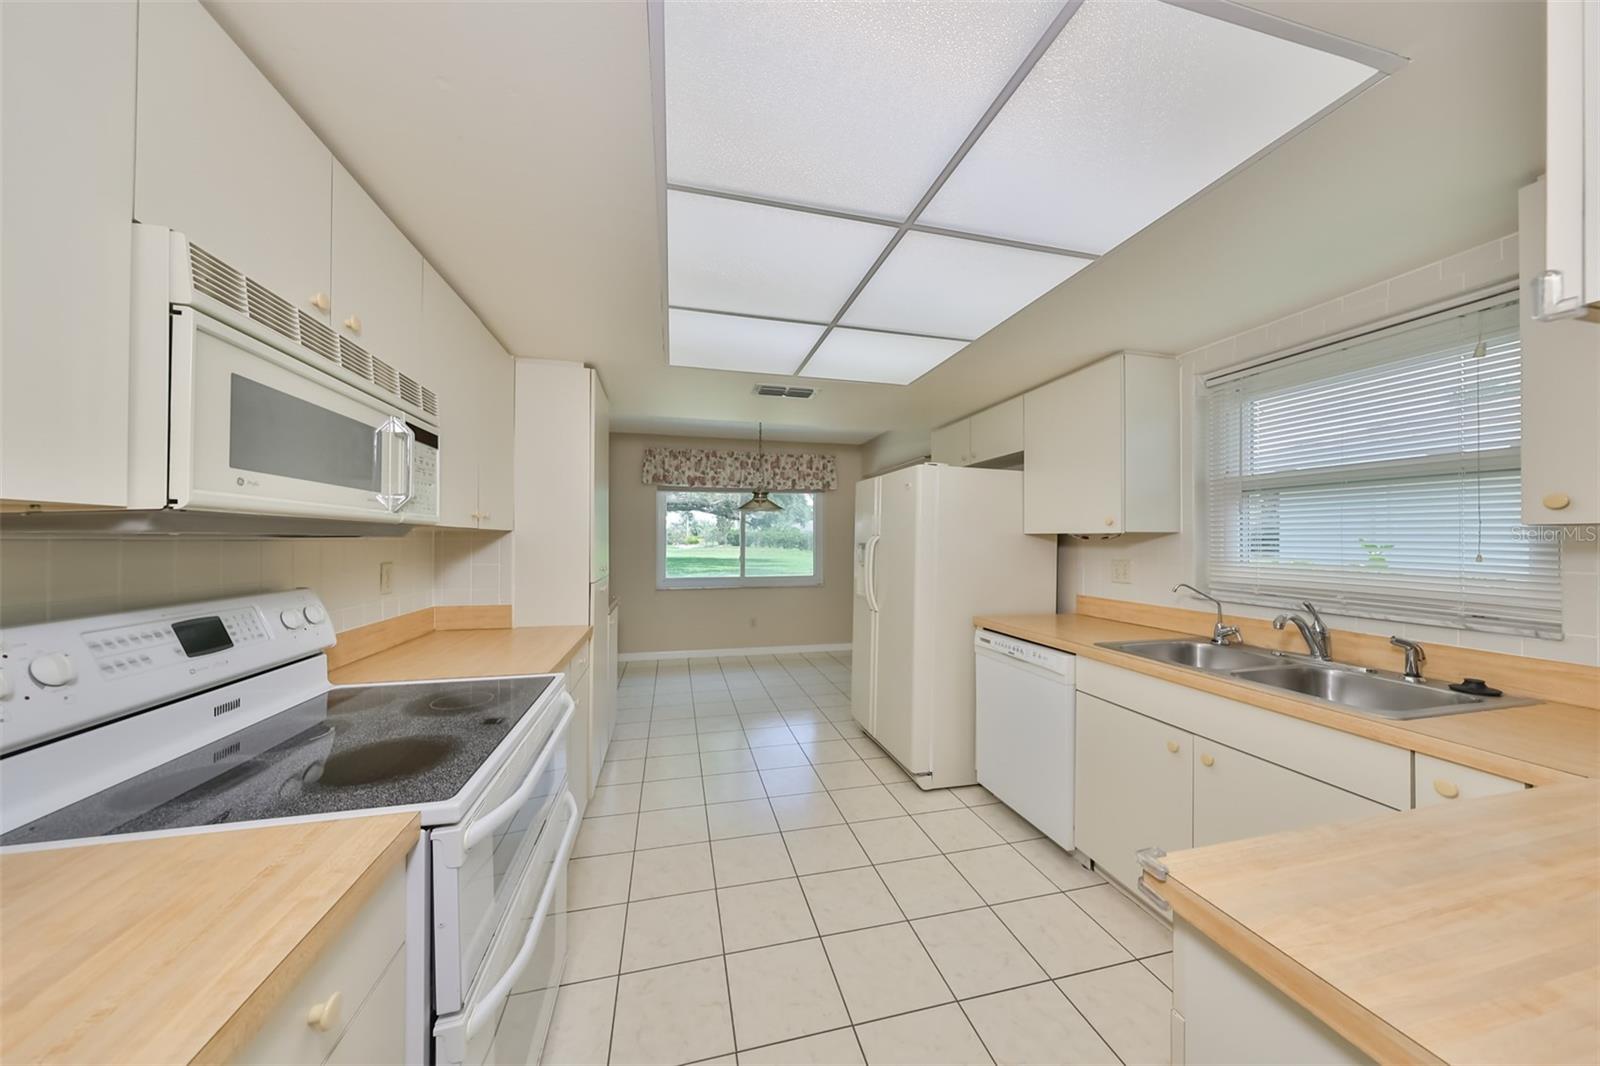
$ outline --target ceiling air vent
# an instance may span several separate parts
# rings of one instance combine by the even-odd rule
[[[242,273],[196,245],[190,243],[191,273],[195,290],[220,302],[232,309],[241,313],[246,311],[246,282]]]
[[[250,318],[295,342],[299,342],[297,315],[292,306],[280,296],[250,278],[246,278],[247,312]]]
[[[333,362],[339,362],[338,338],[329,328],[316,318],[301,311],[296,311],[301,344]]]
[[[346,337],[340,336],[338,340],[340,365],[346,370],[366,380],[372,380],[372,358],[366,350]]]
[[[788,387],[779,385],[764,384],[756,386],[754,391],[757,396],[800,399],[810,399],[814,394],[816,389],[808,387]]]
[[[392,394],[398,394],[399,390],[397,373],[393,367],[377,357],[372,357],[372,381],[379,388]]]

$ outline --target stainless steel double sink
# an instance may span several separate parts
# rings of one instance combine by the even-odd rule
[[[1155,661],[1172,664],[1248,684],[1307,697],[1341,709],[1389,719],[1415,719],[1525,705],[1533,701],[1503,697],[1482,697],[1455,692],[1439,681],[1407,681],[1399,675],[1267,649],[1236,645],[1218,645],[1199,638],[1102,643],[1098,646]]]

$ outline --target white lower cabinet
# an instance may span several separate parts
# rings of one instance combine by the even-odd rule
[[[1195,744],[1192,842],[1195,847],[1389,812],[1392,808],[1226,746],[1198,737]]]
[[[1172,1061],[1176,1066],[1279,1064],[1352,1064],[1372,1061],[1334,1031],[1184,921],[1176,921],[1174,931],[1173,974]]]
[[[406,886],[403,865],[398,865],[267,1017],[253,1039],[234,1059],[236,1063],[295,1064],[400,1062],[404,1059]]]
[[[1526,787],[1523,783],[1416,752],[1414,756],[1414,788],[1413,805],[1418,808],[1447,803],[1458,800],[1521,791]]]
[[[1077,696],[1077,727],[1074,796],[1076,815],[1075,840],[1078,850],[1092,858],[1101,870],[1131,890],[1140,874],[1135,851],[1152,845],[1171,851],[1191,847],[1192,772],[1191,751],[1195,738],[1187,732],[1081,692]]]
[[[1133,892],[1141,872],[1135,853],[1151,846],[1171,851],[1366,817],[1407,808],[1411,803],[1412,752],[1092,660],[1080,659],[1077,672],[1077,725],[1075,763],[1075,845],[1103,874]]]

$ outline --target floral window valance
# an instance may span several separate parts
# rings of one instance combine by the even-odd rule
[[[750,489],[759,488],[774,492],[806,492],[831,491],[837,487],[838,478],[836,457],[817,453],[769,452],[760,455],[755,451],[719,451],[689,448],[646,448],[643,459],[642,478],[643,483],[687,488]]]

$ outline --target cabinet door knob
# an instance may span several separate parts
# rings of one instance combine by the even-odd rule
[[[320,1032],[325,1032],[329,1030],[337,1023],[341,1000],[341,993],[335,991],[326,1000],[311,1007],[307,1016],[307,1022],[308,1026]]]
[[[311,306],[320,311],[325,312],[329,311],[331,307],[331,302],[329,296],[324,292],[316,292],[309,301]]]
[[[1115,520],[1114,516],[1108,516],[1105,520],[1105,525],[1108,527],[1113,527],[1115,524]]]
[[[1541,501],[1544,507],[1551,510],[1565,510],[1570,504],[1571,500],[1568,494],[1558,492],[1546,494]]]
[[[1179,750],[1179,744],[1175,741],[1171,741],[1169,740],[1166,745],[1167,749],[1170,753],[1177,753]]]
[[[1433,786],[1438,795],[1447,799],[1453,799],[1459,797],[1459,788],[1454,783],[1444,779],[1435,779]]]
[[[360,335],[362,328],[362,324],[358,315],[352,314],[345,319],[343,324],[345,328],[356,334]]]
[[[1214,765],[1214,757],[1209,754],[1202,754],[1201,759],[1202,766],[1210,767]]]

